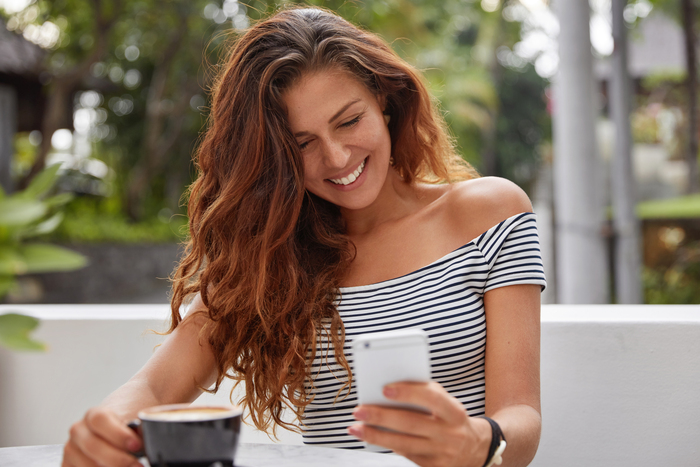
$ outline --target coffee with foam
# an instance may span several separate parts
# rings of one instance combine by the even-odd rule
[[[198,421],[212,420],[232,417],[240,414],[240,411],[235,409],[229,409],[218,407],[189,407],[179,409],[148,412],[147,411],[140,414],[140,418],[155,421],[177,422]]]

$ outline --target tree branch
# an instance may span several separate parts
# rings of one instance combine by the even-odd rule
[[[91,66],[103,57],[107,49],[108,37],[117,20],[122,7],[122,0],[113,0],[114,9],[110,18],[103,18],[103,0],[92,0],[91,4],[97,19],[95,23],[95,33],[96,37],[95,44],[88,56],[65,73],[53,76],[53,82],[50,86],[45,112],[42,121],[42,128],[43,140],[31,169],[18,183],[20,189],[26,187],[29,183],[45,166],[47,155],[51,148],[51,137],[55,131],[59,129],[63,116],[71,110],[66,107],[72,106],[69,96],[77,89],[81,82],[89,72]]]

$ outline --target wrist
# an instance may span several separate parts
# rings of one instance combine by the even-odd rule
[[[469,464],[472,467],[483,467],[488,459],[487,460],[492,438],[492,430],[488,421],[482,417],[472,417],[471,419],[476,435],[476,439],[473,447],[474,447]]]
[[[491,440],[487,457],[487,459],[483,467],[491,467],[495,465],[500,465],[502,462],[502,455],[506,447],[506,442],[505,437],[498,423],[494,420],[485,416],[483,418],[487,421],[491,428]]]

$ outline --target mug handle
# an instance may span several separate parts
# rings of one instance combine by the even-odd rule
[[[141,427],[141,419],[133,419],[127,423],[127,426],[139,436],[143,440],[142,432]],[[146,456],[145,452],[142,447],[142,449],[136,452],[131,453],[137,458],[141,458]]]

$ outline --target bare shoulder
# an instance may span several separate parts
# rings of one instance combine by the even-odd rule
[[[467,232],[472,238],[477,236],[506,219],[520,213],[527,212],[532,212],[532,205],[526,193],[516,184],[506,179],[497,177],[482,177],[454,184],[446,199],[446,206],[449,212],[450,223],[461,232]]]
[[[531,211],[532,207],[527,194],[517,185],[509,180],[498,177],[481,177],[454,184],[452,192],[453,203],[459,205],[463,203],[462,207],[483,208],[490,210],[495,208],[506,213],[507,217],[526,211]]]

